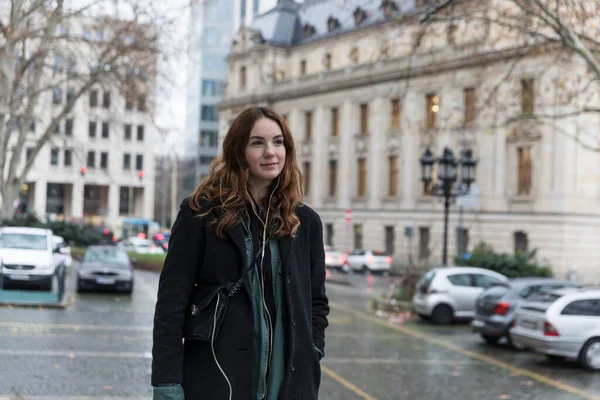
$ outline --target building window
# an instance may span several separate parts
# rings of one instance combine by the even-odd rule
[[[330,160],[329,163],[329,196],[332,197],[336,196],[337,192],[337,160]]]
[[[464,94],[464,120],[465,124],[470,124],[475,120],[476,110],[476,93],[474,88],[465,88],[463,92]]]
[[[528,250],[528,238],[527,233],[526,233],[522,231],[518,231],[514,233],[514,251],[516,252],[520,251],[523,252],[527,252]]]
[[[126,170],[130,170],[131,168],[131,154],[125,153],[123,156],[123,169]]]
[[[304,193],[306,196],[310,196],[311,192],[311,163],[309,162],[304,162]]]
[[[339,134],[339,115],[338,108],[332,108],[331,111],[331,136],[336,138]]]
[[[426,97],[427,108],[426,113],[427,117],[426,126],[428,128],[436,128],[436,116],[439,111],[439,97],[435,94],[427,94]]]
[[[459,256],[468,253],[469,241],[469,233],[468,229],[463,228],[459,227],[458,229],[457,227],[457,253]]]
[[[312,140],[312,112],[310,111],[306,111],[305,114],[305,140],[308,141]]]
[[[64,152],[64,166],[71,166],[72,164],[72,150],[70,149],[65,149]]]
[[[25,152],[26,161],[27,159],[28,161],[31,156],[33,152],[33,147],[28,147],[26,149],[26,154]]]
[[[362,197],[366,196],[367,188],[367,174],[366,159],[362,158],[358,160],[357,164],[358,174],[358,179],[357,196]]]
[[[130,124],[125,124],[124,127],[124,140],[129,141],[131,141],[132,137],[132,125]]]
[[[224,89],[224,83],[221,81],[204,79],[202,82],[202,95],[209,96],[222,96]]]
[[[70,118],[66,120],[65,127],[65,135],[68,136],[73,136],[74,120],[71,118]]]
[[[368,134],[369,109],[368,104],[361,104],[360,107],[360,134]]]
[[[525,79],[521,81],[521,100],[522,116],[529,116],[533,115],[534,109],[534,79]]]
[[[46,206],[46,212],[51,213],[62,214],[64,211],[65,198],[64,187],[66,185],[53,183],[48,183],[46,189],[47,189]]]
[[[90,121],[89,123],[88,130],[88,134],[90,138],[95,138],[96,136],[96,131],[97,123],[94,121]]]
[[[58,74],[62,72],[63,64],[63,60],[62,56],[58,55],[55,55],[53,70],[54,74]]]
[[[385,251],[387,255],[393,255],[395,252],[395,245],[394,247],[395,239],[395,231],[394,226],[385,226]]]
[[[137,128],[137,141],[144,141],[144,125],[138,125]]]
[[[203,105],[201,108],[201,119],[204,121],[218,121],[218,111],[216,107],[214,106],[207,106]]]
[[[328,222],[325,226],[326,235],[325,236],[326,240],[325,244],[333,247],[334,228],[333,224],[329,223]]]
[[[326,70],[327,68],[327,70],[331,69],[331,55],[330,53],[326,53],[324,56],[323,60],[323,64]]]
[[[246,1],[248,0],[241,0],[241,2],[240,7],[241,5],[240,13],[241,25],[243,26],[245,25],[246,13]]]
[[[245,89],[246,87],[247,82],[246,81],[246,67],[244,66],[243,65],[240,69],[240,89]]]
[[[518,195],[528,195],[531,193],[532,181],[532,168],[531,151],[531,147],[520,147],[517,149],[518,163]]]
[[[215,157],[209,156],[200,156],[200,165],[205,166],[210,166],[214,158]]]
[[[87,158],[87,167],[90,168],[95,168],[95,152],[93,151],[88,151]]]
[[[57,148],[52,148],[51,151],[50,164],[55,166],[58,165],[59,151],[59,149]]]
[[[59,87],[55,87],[53,90],[53,104],[54,104],[58,105],[62,103],[62,88]]]
[[[102,169],[107,169],[108,167],[108,153],[106,152],[101,152],[100,167]]]
[[[143,155],[136,155],[136,170],[141,171],[139,170],[143,170]]]
[[[363,233],[362,224],[354,224],[353,228],[354,238],[354,249],[362,249],[363,247]]]
[[[213,148],[217,147],[218,135],[219,134],[215,131],[211,131],[203,130],[200,134],[200,147],[207,148]]]
[[[259,0],[253,0],[253,14],[256,15],[259,11]]]
[[[74,94],[74,88],[70,87],[68,89],[67,87],[66,102],[69,103],[73,100]]]
[[[305,61],[304,59],[300,61],[300,75],[305,75],[306,73],[306,59]]]
[[[119,214],[121,215],[125,215],[129,214],[129,206],[130,206],[129,202],[130,192],[129,187],[120,187],[119,200]]]
[[[103,94],[103,108],[110,108],[111,101],[111,97],[110,92],[106,91]]]
[[[109,138],[109,123],[107,122],[102,122],[102,138]]]
[[[456,41],[458,26],[454,23],[452,22],[448,24],[447,29],[446,36],[447,34],[447,40],[448,44],[452,45],[456,45]]]
[[[389,181],[388,184],[388,196],[393,197],[398,196],[398,155],[390,155],[388,158],[388,163],[389,167],[388,176]]]
[[[400,128],[400,116],[401,110],[400,103],[400,99],[392,99],[391,102],[391,129],[397,132]]]
[[[67,68],[67,72],[69,76],[74,76],[77,72],[77,60],[74,58],[69,58],[68,61]]]
[[[90,100],[90,107],[93,108],[97,107],[98,105],[98,91],[96,90],[92,90],[90,93],[89,102]]]
[[[29,130],[30,132],[35,133],[36,127],[36,123],[37,122],[33,121],[30,123]]]
[[[61,121],[56,121],[53,127],[53,134],[58,134],[60,133],[60,129]],[[20,127],[15,128],[18,130],[19,128]]]
[[[429,253],[430,239],[430,231],[429,227],[419,227],[419,251],[418,255],[419,259],[428,259],[430,255]]]

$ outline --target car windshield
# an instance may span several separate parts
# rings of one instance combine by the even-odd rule
[[[127,253],[121,250],[114,248],[109,248],[105,249],[91,249],[87,251],[84,257],[84,262],[95,263],[100,263],[121,264],[125,266],[129,264],[129,259]]]
[[[35,250],[47,250],[47,240],[46,236],[42,235],[31,234],[15,233],[3,233],[0,237],[0,248],[20,249]]]

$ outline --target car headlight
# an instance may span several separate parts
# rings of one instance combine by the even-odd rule
[[[50,263],[46,264],[42,264],[37,267],[41,270],[52,270],[54,267],[54,265]]]

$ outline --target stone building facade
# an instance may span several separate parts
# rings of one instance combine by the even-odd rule
[[[422,268],[441,264],[443,229],[443,200],[424,195],[419,158],[427,147],[439,156],[446,145],[458,154],[463,147],[471,148],[479,161],[476,174],[477,198],[460,216],[456,204],[451,208],[448,243],[450,258],[459,252],[456,229],[460,221],[465,229],[461,241],[462,251],[469,251],[482,240],[499,251],[511,252],[517,249],[538,249],[538,261],[552,265],[557,277],[565,277],[573,267],[583,282],[595,282],[600,262],[600,183],[599,176],[600,154],[592,149],[600,117],[592,114],[538,120],[537,115],[558,115],[572,109],[574,103],[563,104],[567,92],[586,92],[587,66],[576,56],[560,56],[553,47],[531,46],[523,38],[483,22],[432,24],[423,32],[421,2],[395,1],[360,2],[312,1],[304,6],[283,0],[273,10],[256,18],[252,26],[240,28],[228,59],[229,73],[225,98],[220,104],[219,132],[221,140],[233,118],[249,104],[268,104],[284,116],[295,138],[301,167],[306,178],[305,202],[317,210],[323,220],[325,242],[341,250],[368,248],[390,251],[398,268],[407,264],[410,255]],[[587,102],[599,102],[597,86],[593,85]],[[414,232],[412,239],[404,235],[408,227]],[[351,209],[350,224],[344,218]]]

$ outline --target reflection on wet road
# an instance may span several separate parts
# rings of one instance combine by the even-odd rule
[[[347,285],[327,283],[332,306],[327,337],[326,356],[322,363],[321,400],[437,400],[478,399],[545,400],[600,399],[600,375],[584,371],[575,363],[551,364],[541,355],[511,350],[504,345],[490,346],[471,333],[467,324],[438,327],[412,319],[402,325],[393,325],[372,315],[369,310],[372,297],[385,289],[387,280],[382,278],[368,280],[363,276],[344,278]],[[66,310],[0,307],[0,399],[23,400],[147,400],[151,398],[149,382],[152,321],[158,275],[137,270],[133,297],[110,294],[75,294],[72,279],[68,283],[68,290],[74,300]]]

